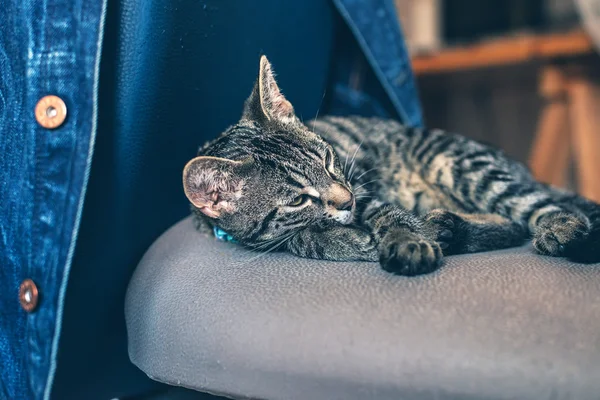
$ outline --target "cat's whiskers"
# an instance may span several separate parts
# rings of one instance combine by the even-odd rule
[[[316,114],[314,118],[315,122],[318,118],[318,115],[323,102],[324,98],[326,94],[326,90],[324,90],[324,92],[318,108]]]
[[[356,176],[356,180],[358,180],[368,173],[378,169],[380,169],[380,167],[376,167],[372,168],[364,172],[360,175],[357,178]]]
[[[370,198],[374,196],[376,192],[372,191],[366,190],[363,189],[360,193],[356,193],[355,191],[355,199],[358,201],[366,198]]]
[[[374,196],[372,195],[368,195],[366,196],[357,197],[356,199],[356,202],[361,202],[366,201],[372,198]]]
[[[344,166],[343,171],[344,176],[347,176],[346,171],[348,159],[349,153],[348,151],[346,154]]]
[[[355,165],[355,161],[354,158],[351,162],[351,164],[348,173],[348,181],[351,181],[353,173],[353,169]]]
[[[259,251],[263,249],[267,248],[275,243],[276,243],[288,237],[288,236],[293,234],[294,233],[289,233],[281,237],[277,237],[263,242],[255,246],[249,248],[253,251]]]
[[[313,120],[315,123],[318,118],[319,113],[325,96],[326,94],[326,89],[324,92],[318,108],[317,109],[316,114]],[[313,133],[316,135],[318,135],[317,134],[314,129],[314,125],[313,128],[311,131]],[[309,128],[310,130],[310,127]]]
[[[368,184],[376,182],[381,180],[383,179],[376,179],[366,182],[354,189],[355,192],[359,189],[363,187]]]
[[[367,190],[363,188],[361,188],[360,191],[354,191],[355,195],[355,197],[359,198],[368,195],[373,195],[375,192],[371,190]]]
[[[287,239],[289,237],[293,236],[297,232],[293,231],[290,231],[290,232],[283,235],[282,236],[267,240],[257,245],[250,247],[251,250],[256,251],[260,251],[272,245]]]
[[[356,156],[359,150],[362,146],[364,142],[365,138],[363,138],[353,154],[351,162],[351,166],[348,172],[349,172],[349,177],[348,179],[350,182],[354,173],[355,169],[354,169],[356,161]]]
[[[245,260],[241,263],[237,263],[238,266],[244,265],[250,263],[259,259],[265,256],[271,252],[279,248],[288,241],[292,239],[296,232],[292,232],[282,237],[274,239],[268,242],[268,244],[272,244],[273,242],[277,242],[273,246],[262,252],[256,256],[249,259]],[[252,250],[268,247],[268,245],[263,247],[264,243],[259,246]]]

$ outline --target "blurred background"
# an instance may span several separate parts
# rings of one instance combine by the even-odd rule
[[[461,133],[504,149],[509,155],[529,165],[537,179],[576,191],[600,203],[600,56],[600,0],[395,0],[412,58],[413,67],[418,80],[426,125],[431,128],[438,127]]]

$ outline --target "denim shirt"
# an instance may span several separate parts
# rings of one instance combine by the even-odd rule
[[[0,397],[8,399],[41,399],[48,395],[54,372],[61,322],[62,299],[66,288],[93,148],[96,119],[96,93],[102,33],[103,1],[55,0],[50,2],[30,0],[4,0],[0,10],[0,236]],[[66,104],[68,112],[66,121],[55,130],[45,129],[37,123],[34,113],[36,103],[45,95],[58,95]],[[37,312],[26,313],[21,309],[18,296],[19,284],[26,278],[32,279],[39,289],[40,303]]]
[[[40,1],[30,0],[5,0],[0,8],[0,181],[0,389],[0,399],[49,399],[56,368],[65,298],[94,150],[98,111],[99,68],[107,1],[65,0]],[[348,25],[375,80],[353,87],[347,83],[354,66],[355,57],[342,51],[331,80],[334,89],[329,112],[344,114],[358,112],[395,117],[410,125],[420,125],[422,121],[413,76],[392,0],[332,0],[338,12]],[[34,110],[39,100],[46,95],[56,95],[66,103],[67,119],[56,129],[43,128],[36,120]],[[39,291],[39,303],[33,312],[25,312],[19,303],[19,287],[25,278],[33,280]]]

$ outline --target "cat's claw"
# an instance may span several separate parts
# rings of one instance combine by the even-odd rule
[[[442,251],[438,243],[427,239],[405,230],[394,230],[387,233],[379,245],[380,262],[383,269],[387,271],[400,275],[411,276],[429,273],[434,271],[440,266],[442,258]]]

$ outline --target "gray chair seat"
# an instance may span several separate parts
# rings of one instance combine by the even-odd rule
[[[530,247],[447,258],[442,269],[431,275],[414,278],[397,277],[380,270],[376,263],[326,262],[299,258],[281,253],[261,256],[195,232],[190,218],[180,221],[153,244],[140,263],[130,283],[125,303],[130,357],[134,364],[156,381],[234,397],[272,399],[600,399],[600,265],[580,265],[534,254]]]

